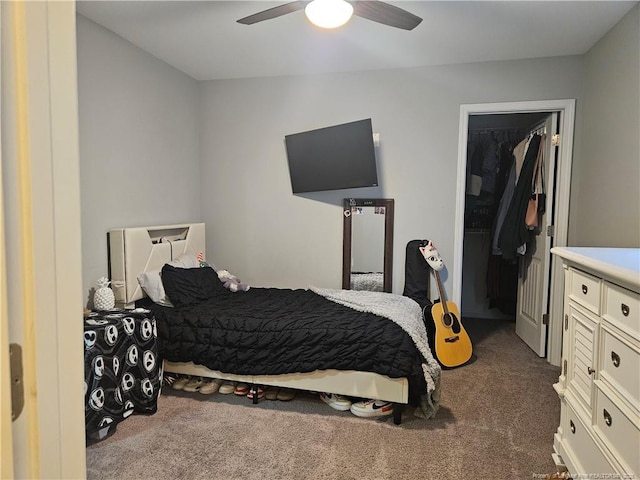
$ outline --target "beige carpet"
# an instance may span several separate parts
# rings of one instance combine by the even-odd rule
[[[464,324],[474,344],[474,358],[465,367],[443,371],[443,396],[440,409],[434,419],[426,420],[415,417],[412,408],[404,412],[401,426],[394,425],[391,417],[364,419],[333,410],[313,395],[302,391],[292,402],[262,400],[256,407],[246,398],[216,394],[209,396],[164,390],[159,400],[157,413],[151,416],[133,416],[121,423],[110,437],[87,447],[87,478],[92,479],[295,479],[530,479],[535,474],[548,474],[555,471],[551,456],[554,433],[559,421],[559,400],[552,387],[560,371],[538,357],[514,334],[514,323],[501,321],[465,320]]]

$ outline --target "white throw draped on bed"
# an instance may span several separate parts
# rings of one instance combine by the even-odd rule
[[[330,300],[358,311],[370,313],[389,319],[398,325],[411,337],[419,351],[423,356],[426,362],[422,366],[427,387],[426,393],[421,395],[421,402],[420,409],[416,410],[416,415],[427,419],[433,417],[438,410],[440,398],[440,390],[441,368],[433,356],[428,343],[426,330],[423,320],[422,310],[416,302],[407,297],[389,293],[362,291],[327,289],[310,287],[310,290]]]

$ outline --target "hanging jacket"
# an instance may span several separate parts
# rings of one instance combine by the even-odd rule
[[[502,253],[503,259],[508,260],[512,260],[516,258],[518,248],[529,241],[531,234],[525,223],[526,211],[531,194],[531,187],[536,161],[541,140],[541,136],[536,134],[531,138],[514,192],[512,199],[506,214],[498,240],[498,245]]]

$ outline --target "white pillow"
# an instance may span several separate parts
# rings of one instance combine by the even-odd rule
[[[142,288],[152,301],[162,306],[173,307],[173,306],[165,292],[161,277],[161,270],[153,270],[140,274],[137,278]],[[168,264],[178,268],[196,268],[200,266],[197,256],[191,253],[186,253],[168,263]]]
[[[160,274],[160,270],[154,270],[152,271],[144,272],[137,277],[139,283],[149,298],[154,302],[160,305],[167,306],[173,306],[166,295],[162,282]]]

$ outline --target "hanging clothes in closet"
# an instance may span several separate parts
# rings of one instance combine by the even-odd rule
[[[520,171],[523,161],[516,165],[514,149],[528,134],[529,130],[514,128],[474,130],[470,130],[467,151],[467,183],[465,213],[465,230],[476,232],[486,232],[486,237],[480,237],[488,242],[485,261],[486,268],[480,267],[486,274],[486,297],[489,301],[489,309],[498,308],[501,312],[509,315],[514,314],[517,294],[516,290],[518,269],[514,262],[504,262],[501,255],[492,255],[497,247],[497,237],[494,242],[497,216],[501,206],[505,205],[502,220],[514,191],[516,182],[516,170]]]
[[[487,230],[491,229],[498,205],[500,199],[506,183],[506,174],[511,163],[509,156],[514,135],[523,137],[525,133],[487,130],[473,132],[469,135],[467,151],[467,174],[465,208],[465,228]]]
[[[498,246],[504,260],[516,260],[518,253],[523,254],[522,248],[526,249],[526,245],[531,237],[531,232],[525,224],[525,217],[528,204],[532,194],[533,175],[536,170],[540,147],[542,143],[542,135],[534,134],[527,139],[526,150],[522,167],[517,177],[512,199],[508,205],[500,231],[494,233],[498,238]]]
[[[527,208],[533,192],[540,188],[541,182],[543,155],[545,136],[537,133],[531,133],[513,148],[511,158],[512,163],[494,221],[492,232],[492,249],[487,271],[487,295],[490,300],[490,307],[496,307],[505,313],[515,313],[517,300],[518,257],[525,254],[527,244],[535,233],[525,222]]]

